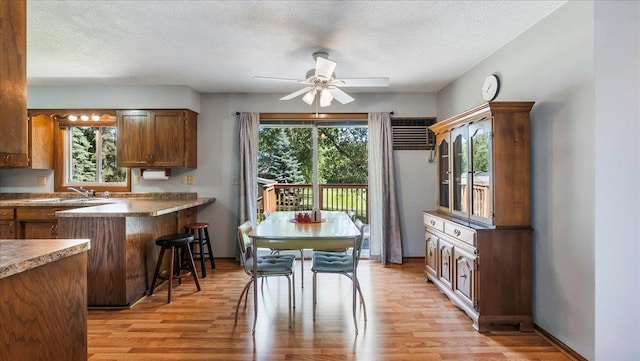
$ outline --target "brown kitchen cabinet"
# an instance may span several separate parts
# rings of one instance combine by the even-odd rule
[[[78,207],[18,207],[16,210],[16,221],[18,225],[19,233],[19,238],[26,239],[53,239],[58,238],[58,221],[55,215],[56,212]]]
[[[15,208],[6,208],[2,207],[4,208],[0,208],[0,239],[14,239],[18,238],[17,229],[15,219]]]
[[[53,169],[54,155],[54,146],[53,142],[54,134],[54,127],[52,118],[46,114],[30,115],[28,122],[28,148],[29,160],[28,167],[32,169]]]
[[[190,110],[124,110],[117,113],[118,122],[118,165],[122,167],[149,168],[165,168],[174,167],[197,168],[197,113]]]
[[[439,288],[449,299],[472,319],[474,330],[486,332],[512,324],[524,331],[532,331],[532,253],[530,157],[530,111],[534,102],[489,102],[429,127],[436,134],[438,198],[436,211],[423,212],[426,245],[425,266],[425,277]]]
[[[27,142],[26,71],[26,1],[18,0],[16,1],[0,1],[0,49],[2,49],[2,66],[0,66],[0,130],[0,168],[28,167]]]

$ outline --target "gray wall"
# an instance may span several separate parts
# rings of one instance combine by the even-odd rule
[[[595,360],[640,360],[640,188],[640,80],[640,1],[595,2],[595,128],[595,255]]]
[[[639,204],[638,187],[640,183],[637,139],[638,135],[638,2],[624,2],[627,13],[625,27],[616,27],[620,14],[607,14],[610,2],[600,2],[594,15],[594,2],[569,2],[466,73],[437,94],[438,119],[442,119],[481,103],[480,86],[485,75],[495,73],[500,75],[502,88],[497,100],[531,100],[536,102],[531,114],[532,138],[532,180],[534,245],[534,322],[588,359],[617,360],[639,360],[638,303],[638,238]],[[635,103],[635,118],[624,112],[613,122],[610,115],[619,113],[620,96]],[[596,82],[609,78],[612,74],[628,80],[597,91]],[[611,48],[622,50],[627,61],[612,61]],[[594,32],[594,16],[608,30]],[[602,71],[593,64],[596,59],[607,63]],[[601,46],[594,55],[594,39],[601,38]],[[620,272],[626,272],[624,288],[620,282]],[[608,258],[601,257],[600,248],[607,248]],[[598,112],[596,108],[602,101],[605,112]],[[595,98],[608,92],[608,99]],[[625,140],[626,147],[615,146]],[[612,107],[619,111],[608,114]]]
[[[238,206],[238,186],[231,181],[239,173],[239,143],[235,115],[235,111],[276,112],[311,112],[315,110],[298,99],[285,102],[277,99],[282,95],[270,94],[200,94],[194,99],[192,90],[187,87],[28,87],[28,108],[189,108],[199,111],[198,126],[198,169],[173,169],[171,178],[166,181],[139,180],[139,184],[132,184],[132,192],[196,192],[201,196],[217,197],[216,203],[202,208],[198,215],[199,219],[210,223],[214,240],[214,253],[221,257],[235,257],[235,240]],[[405,256],[424,257],[424,234],[421,214],[422,210],[435,208],[435,165],[428,162],[428,151],[396,151],[394,155],[401,213],[401,223]],[[328,110],[332,112],[357,112],[394,111],[397,116],[436,116],[435,94],[398,94],[372,93],[368,94],[354,94],[356,101],[346,105],[332,105]],[[0,192],[53,192],[53,172],[48,170],[13,169],[0,171]],[[195,181],[193,185],[180,184],[181,175],[194,175]],[[36,176],[46,176],[49,180],[45,186],[36,186]],[[132,169],[132,175],[140,175],[139,169]]]

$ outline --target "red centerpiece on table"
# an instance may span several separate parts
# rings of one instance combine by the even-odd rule
[[[309,213],[304,212],[300,212],[295,214],[295,218],[289,220],[293,223],[321,223],[319,222],[313,222]],[[325,220],[323,218],[321,222]]]

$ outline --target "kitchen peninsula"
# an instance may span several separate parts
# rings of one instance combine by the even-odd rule
[[[40,208],[64,205],[72,207],[54,212],[57,219],[57,238],[90,239],[91,248],[87,255],[87,303],[90,308],[129,308],[144,296],[150,283],[159,251],[153,242],[158,236],[182,231],[185,224],[197,221],[197,207],[212,203],[216,198],[198,198],[196,193],[130,193],[106,199],[77,199],[78,202],[55,198],[0,200],[0,206],[21,208],[32,207]]]
[[[57,212],[59,238],[91,238],[91,249],[88,255],[87,275],[88,287],[88,307],[127,308],[132,306],[145,295],[151,280],[159,249],[155,246],[154,239],[162,235],[182,231],[184,225],[196,221],[197,211],[195,207],[214,202],[213,198],[194,198],[188,199],[127,199],[111,204],[79,208]]]
[[[88,239],[45,239],[29,240],[0,240],[0,311],[0,360],[52,359],[87,360],[87,332],[86,279],[87,252],[90,247]]]

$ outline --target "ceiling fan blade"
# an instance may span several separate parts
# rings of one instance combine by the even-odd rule
[[[330,79],[334,72],[337,63],[322,57],[318,56],[316,60],[315,76],[322,77],[327,78],[325,79]]]
[[[333,85],[336,85],[342,87],[385,87],[389,86],[389,77],[370,77],[368,78],[352,78],[336,79],[330,83]]]
[[[305,80],[296,79],[282,78],[270,77],[254,76],[252,77],[253,79],[264,80],[275,81],[290,82],[302,84],[311,84],[310,82],[305,79]]]
[[[297,91],[280,98],[280,100],[288,100],[292,99],[309,91],[310,90],[314,89],[314,86],[310,86],[301,89]]]
[[[333,96],[333,98],[340,102],[342,104],[346,104],[351,102],[355,100],[355,99],[340,89],[336,87],[331,86],[327,88]]]

